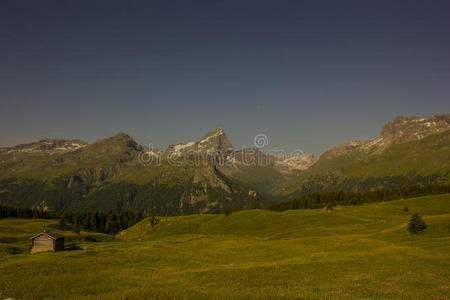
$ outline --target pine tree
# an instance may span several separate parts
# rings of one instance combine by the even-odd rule
[[[60,218],[59,220],[59,224],[58,225],[59,229],[63,230],[66,229],[66,223],[64,218]]]
[[[80,234],[81,230],[80,227],[82,227],[78,224],[75,224],[73,227],[72,231],[76,234],[76,236],[77,240],[81,241],[81,232]]]
[[[414,233],[415,234],[426,229],[426,225],[424,221],[422,219],[420,215],[416,212],[411,218],[409,223],[408,225],[408,229],[410,233]]]
[[[150,220],[150,223],[152,227],[153,227],[158,224],[160,220],[156,217],[153,215]]]
[[[110,234],[112,230],[111,226],[111,222],[110,218],[107,218],[106,221],[105,225],[104,230],[103,232],[109,234]]]

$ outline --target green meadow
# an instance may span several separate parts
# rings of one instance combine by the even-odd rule
[[[52,252],[31,255],[27,253],[28,238],[44,229],[56,228],[57,220],[0,219],[0,297],[44,299],[51,298],[92,299],[254,299],[350,299],[394,298],[409,299],[450,299],[450,194],[403,200],[374,203],[357,206],[339,206],[330,212],[319,210],[291,210],[280,213],[262,210],[245,210],[228,215],[197,215],[178,217],[162,217],[160,223],[152,227],[148,218],[113,237],[101,234],[83,232],[79,238],[68,231],[66,243],[76,242],[81,249],[72,251]],[[407,222],[417,210],[429,227],[421,233],[412,236],[407,230]],[[403,211],[406,204],[410,212]]]

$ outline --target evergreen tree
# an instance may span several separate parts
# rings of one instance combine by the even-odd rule
[[[79,224],[75,224],[74,228],[73,226],[73,231],[76,235],[77,240],[81,241],[81,231],[80,226]]]
[[[420,215],[416,212],[411,218],[409,223],[408,225],[408,229],[410,233],[414,233],[415,234],[426,229],[426,225],[424,221],[422,219]]]
[[[64,218],[60,218],[59,221],[58,227],[63,230],[66,228],[66,223]]]
[[[152,227],[153,227],[158,224],[160,220],[156,217],[153,215],[150,220],[150,223]]]
[[[109,217],[108,219],[107,217],[104,229],[104,231],[102,232],[110,234],[112,230],[112,226],[111,225],[112,222]]]

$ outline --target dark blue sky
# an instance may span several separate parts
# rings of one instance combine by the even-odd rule
[[[174,143],[198,139],[212,128],[223,127],[236,147],[251,146],[255,134],[264,133],[269,137],[270,147],[319,153],[339,143],[349,140],[376,137],[383,124],[398,115],[419,116],[450,112],[450,1],[299,1],[34,1],[2,0],[0,7],[0,146],[12,145],[45,137],[80,138],[90,142],[125,131],[142,144],[152,143],[160,149]]]

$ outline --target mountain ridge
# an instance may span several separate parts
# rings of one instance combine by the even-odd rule
[[[430,181],[434,183],[447,182],[449,177],[450,145],[450,114],[440,114],[422,118],[418,117],[396,117],[393,122],[389,122],[383,126],[379,137],[368,140],[361,140],[344,143],[334,147],[322,154],[317,162],[301,174],[284,185],[281,189],[283,193],[301,194],[319,191],[330,191],[340,189],[355,191],[361,191],[391,187],[397,187],[401,184],[425,184]],[[398,181],[397,185],[390,185],[385,183]]]
[[[306,193],[335,190],[363,191],[407,185],[448,182],[450,166],[450,113],[422,118],[418,117],[398,117],[383,126],[380,135],[375,139],[348,142],[332,148],[316,159],[313,154],[300,154],[294,155],[265,153],[259,147],[235,150],[222,128],[213,129],[197,141],[171,145],[166,150],[150,149],[140,145],[126,133],[120,133],[90,144],[77,140],[58,140],[44,139],[37,142],[0,149],[0,204],[35,206],[43,205],[51,209],[109,209],[117,211],[125,209],[161,214],[187,214],[228,209],[257,208],[268,203]]]

